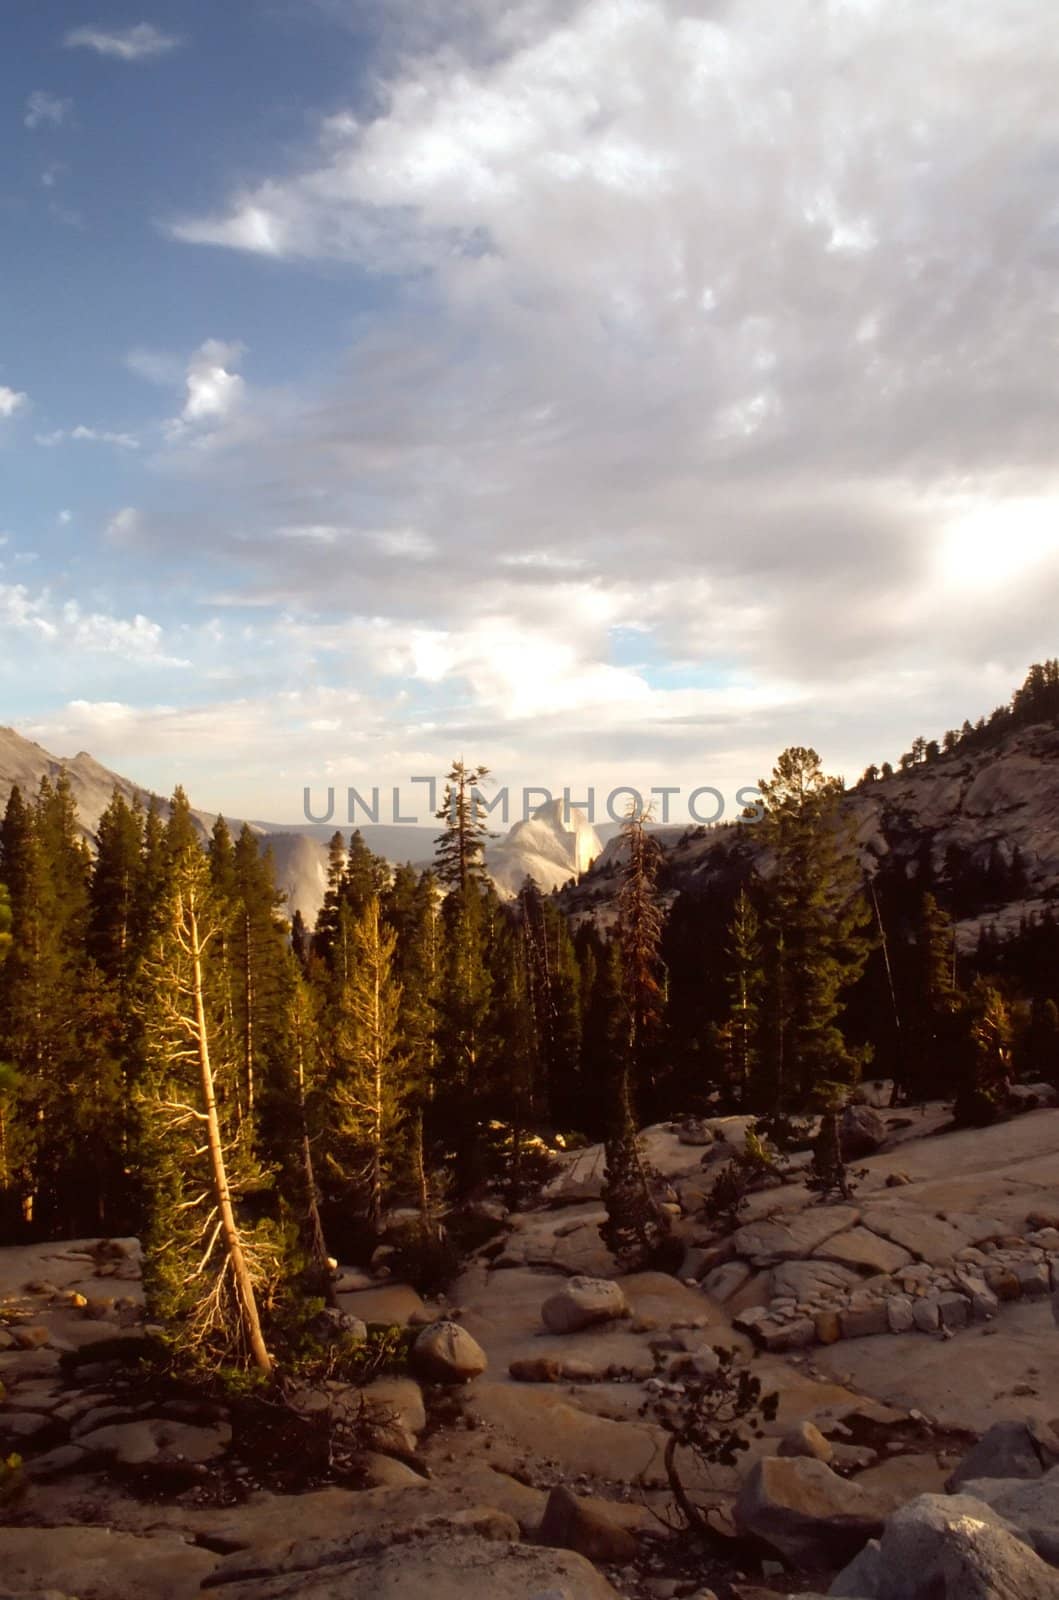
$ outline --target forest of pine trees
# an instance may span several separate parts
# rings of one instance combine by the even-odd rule
[[[1059,1078],[1059,925],[1048,916],[1003,943],[985,935],[975,955],[956,954],[953,896],[925,853],[914,875],[883,869],[867,883],[838,821],[842,784],[824,774],[814,750],[791,748],[761,784],[767,810],[759,843],[732,852],[725,886],[665,894],[660,850],[643,815],[625,821],[614,927],[570,924],[557,897],[528,880],[513,901],[500,901],[485,870],[486,821],[474,791],[485,770],[454,764],[442,806],[434,867],[388,866],[356,833],[331,839],[326,896],[314,929],[287,917],[268,856],[247,826],[234,838],[222,818],[204,840],[181,789],[167,807],[131,805],[116,792],[87,848],[65,778],[10,796],[0,831],[0,1225],[3,1239],[140,1232],[147,1242],[148,1286],[155,1315],[179,1322],[195,1345],[267,1372],[269,1326],[294,1284],[328,1299],[328,1257],[367,1262],[396,1211],[424,1261],[451,1242],[463,1204],[493,1196],[517,1205],[546,1171],[547,1151],[585,1139],[605,1144],[608,1243],[628,1263],[660,1258],[667,1222],[640,1156],[637,1129],[670,1116],[749,1109],[774,1129],[793,1114],[827,1106],[862,1074],[893,1076],[902,1100],[947,1094],[969,1123],[993,1115],[1008,1077]]]

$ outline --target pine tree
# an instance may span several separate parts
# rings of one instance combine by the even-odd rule
[[[613,1066],[611,1123],[604,1142],[605,1160],[603,1198],[608,1217],[599,1230],[606,1245],[627,1270],[645,1266],[657,1257],[668,1233],[667,1219],[654,1198],[639,1145],[634,1097],[634,1074],[644,1075],[649,1052],[657,1037],[663,1006],[660,960],[662,920],[655,893],[659,854],[655,841],[646,832],[646,815],[631,811],[622,828],[625,851],[618,902],[617,939],[621,971],[620,990],[625,1035]]]
[[[729,1064],[729,1080],[741,1104],[746,1102],[752,1084],[758,1079],[760,1072],[759,1033],[764,982],[763,953],[759,917],[744,887],[739,890],[730,923],[727,950],[729,968],[727,979],[729,998],[729,1011],[723,1035]]]
[[[418,1202],[423,1232],[437,1234],[436,1210],[425,1145],[427,1118],[436,1087],[438,1010],[436,1005],[439,967],[439,897],[436,877],[429,869],[418,874],[411,865],[397,866],[383,900],[385,920],[395,933],[395,970],[400,986],[398,1029],[407,1064],[408,1096],[408,1176]]]
[[[149,1069],[143,1097],[147,1156],[153,1191],[145,1279],[152,1315],[169,1322],[187,1357],[213,1365],[252,1365],[267,1373],[272,1363],[261,1326],[258,1291],[280,1274],[280,1260],[275,1241],[241,1224],[237,1210],[240,1194],[262,1183],[237,1116],[236,1075],[231,1061],[218,1053],[224,975],[217,959],[225,917],[211,891],[209,863],[188,826],[186,806],[175,797],[165,838],[168,884],[158,911],[157,933],[145,971],[148,981],[145,1022]]]
[[[526,1004],[531,1015],[542,1082],[534,1085],[534,1101],[556,1126],[572,1126],[581,1097],[580,1068],[581,1021],[580,970],[566,920],[554,902],[546,899],[533,879],[528,877],[519,893],[516,904],[522,935],[521,947],[526,979]]]
[[[664,975],[661,960],[663,918],[657,895],[657,881],[662,856],[657,842],[647,830],[648,815],[631,811],[621,829],[624,848],[621,885],[617,899],[617,933],[622,965],[622,991],[628,1030],[627,1060],[632,1077],[630,1092],[653,1088],[653,1049],[658,1041],[664,1007]]]
[[[17,1100],[11,1123],[15,1179],[24,1219],[61,1231],[86,1231],[100,1222],[98,1168],[89,1158],[88,1145],[115,1112],[116,1088],[112,1067],[114,1021],[86,956],[90,858],[80,834],[68,779],[64,773],[53,784],[44,777],[31,812],[13,792],[3,830],[4,873],[11,890],[15,937],[4,975],[2,1026],[17,1084]]]
[[[276,890],[271,852],[262,854],[252,830],[244,823],[232,854],[232,884],[229,901],[232,995],[237,1057],[240,1065],[240,1105],[252,1123],[261,1081],[266,1078],[272,1064],[270,1046],[279,1036],[289,974],[286,959],[286,924],[280,912],[284,896]]]
[[[839,1026],[844,992],[861,976],[870,947],[866,929],[870,916],[861,891],[860,874],[851,844],[841,838],[838,811],[842,781],[824,776],[815,750],[792,746],[779,757],[771,778],[758,782],[767,807],[761,841],[771,850],[776,865],[765,889],[772,954],[766,1022],[768,1045],[762,1110],[807,1103],[816,1087],[825,1082],[854,1082],[861,1069],[857,1054],[847,1046]]]
[[[14,1106],[14,1095],[16,1080],[14,1067],[0,1058],[0,1202],[12,1187],[12,1175],[10,1141],[10,1124]],[[13,944],[11,900],[6,886],[0,882],[0,978],[2,978],[4,964]]]
[[[138,803],[130,806],[116,788],[109,804],[100,819],[97,831],[97,849],[91,876],[89,898],[88,949],[100,971],[115,985],[121,1002],[128,1000],[142,948],[139,908],[143,900],[144,848],[144,815]]]
[[[955,985],[955,932],[950,918],[940,907],[933,893],[921,897],[911,953],[908,1045],[910,1060],[902,1065],[898,1083],[900,1097],[924,1099],[951,1086],[952,1059],[956,1049],[954,1022],[962,1001]]]
[[[374,1229],[379,1228],[390,1178],[399,1163],[399,1150],[405,1131],[408,1080],[398,1032],[401,989],[394,970],[395,934],[382,919],[379,897],[373,894],[351,924],[351,974],[342,992],[335,1041],[334,1085],[337,1161],[351,1175],[362,1197],[362,1210]]]
[[[493,836],[488,830],[484,806],[476,791],[489,774],[486,766],[468,767],[462,759],[455,761],[447,777],[444,798],[436,816],[447,825],[435,841],[435,863],[438,878],[445,887],[466,894],[473,884],[479,885],[485,882],[484,849],[486,840]]]
[[[486,1109],[482,1073],[493,980],[487,962],[492,921],[496,910],[489,891],[481,890],[472,877],[465,889],[453,888],[443,902],[440,921],[440,943],[435,1004],[437,1049],[435,1091],[430,1109],[429,1126],[453,1161],[453,1174],[458,1192],[467,1194],[482,1177],[484,1151],[480,1131]]]
[[[980,1126],[991,1122],[1003,1107],[1010,1080],[1013,1032],[1011,1011],[1004,996],[996,986],[979,976],[972,987],[964,1010],[965,1040],[962,1077],[955,1101],[954,1118],[961,1126]]]

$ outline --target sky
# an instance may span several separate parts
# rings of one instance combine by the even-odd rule
[[[0,31],[0,719],[62,756],[82,750],[160,793],[182,781],[196,804],[237,816],[298,821],[305,788],[369,791],[444,772],[455,755],[490,766],[500,784],[604,795],[617,784],[681,789],[713,784],[733,803],[789,743],[812,744],[846,778],[1005,701],[1031,661],[1056,654],[1059,604],[1059,33],[1041,0],[446,0],[7,1]]]

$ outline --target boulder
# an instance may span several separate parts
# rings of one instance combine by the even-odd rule
[[[558,1334],[575,1332],[598,1323],[620,1319],[628,1314],[628,1303],[620,1285],[611,1280],[578,1276],[568,1280],[559,1291],[548,1298],[541,1307],[542,1320],[549,1331]]]
[[[603,1501],[581,1499],[561,1484],[551,1490],[537,1537],[537,1543],[575,1551],[587,1559],[598,1563],[611,1562],[624,1564],[636,1559],[639,1546],[635,1534],[619,1520],[618,1514]]]
[[[840,1311],[839,1316],[843,1338],[856,1338],[881,1335],[891,1332],[886,1300],[880,1300],[861,1306],[851,1306]]]
[[[838,1263],[857,1272],[868,1274],[891,1274],[912,1263],[913,1259],[909,1251],[861,1225],[850,1229],[828,1240],[813,1252],[814,1260]]]
[[[901,1246],[918,1260],[937,1263],[949,1260],[970,1242],[960,1229],[941,1219],[895,1205],[890,1210],[879,1207],[864,1211],[863,1222],[865,1227]]]
[[[203,1579],[217,1567],[217,1555],[196,1547],[177,1535],[155,1531],[149,1538],[95,1526],[0,1528],[0,1569],[3,1584],[13,1590],[56,1590],[86,1600],[132,1600],[133,1596],[151,1595],[151,1600],[193,1600]]]
[[[801,1457],[766,1457],[756,1463],[742,1483],[734,1507],[734,1518],[740,1530],[761,1540],[785,1559],[801,1567],[833,1566],[850,1560],[868,1540],[881,1534],[886,1511],[872,1494],[841,1478],[820,1460]]]
[[[828,1206],[790,1213],[782,1217],[744,1225],[733,1235],[732,1242],[736,1254],[745,1258],[774,1258],[778,1260],[798,1260],[809,1256],[820,1244],[860,1222],[860,1212],[851,1206]]]
[[[422,1392],[418,1383],[408,1377],[380,1377],[366,1386],[362,1392],[352,1391],[369,1407],[372,1419],[370,1434],[371,1448],[379,1453],[412,1456],[417,1448],[417,1436],[426,1428],[426,1413]]]
[[[221,1590],[224,1600],[369,1600],[456,1600],[618,1600],[615,1589],[584,1557],[566,1549],[540,1548],[471,1532],[460,1533],[451,1521],[447,1528],[380,1549],[377,1542],[360,1550],[352,1540],[347,1556],[329,1550],[325,1563],[309,1547],[285,1561],[276,1560],[272,1570],[262,1561],[240,1578],[233,1577]],[[146,1588],[154,1600],[155,1590]]]
[[[971,1479],[961,1485],[961,1493],[988,1505],[1011,1526],[1018,1536],[1051,1566],[1059,1568],[1059,1467],[1055,1467],[1038,1479]]]
[[[712,1145],[715,1141],[715,1136],[713,1130],[705,1125],[701,1118],[689,1117],[680,1126],[678,1130],[678,1138],[681,1144],[693,1146],[705,1146]]]
[[[833,1261],[814,1259],[784,1262],[772,1270],[770,1287],[773,1297],[789,1296],[797,1303],[819,1296],[826,1297],[830,1291],[840,1291],[843,1296],[854,1288],[860,1281],[856,1272]]]
[[[843,1160],[856,1160],[875,1153],[885,1144],[888,1134],[886,1121],[871,1105],[855,1104],[846,1107],[841,1116],[839,1127],[839,1137]]]
[[[459,1323],[447,1319],[437,1321],[425,1327],[417,1337],[412,1347],[411,1364],[418,1375],[428,1381],[449,1384],[463,1383],[479,1375],[487,1369],[487,1356],[479,1344]]]
[[[1059,1575],[1014,1535],[985,1503],[965,1496],[922,1495],[897,1511],[887,1522],[876,1556],[870,1552],[838,1575],[831,1587],[831,1595],[861,1597],[865,1600],[1059,1600]]]
[[[149,1418],[102,1426],[79,1436],[77,1442],[82,1450],[122,1465],[138,1465],[159,1460],[180,1459],[193,1462],[203,1462],[215,1459],[225,1452],[231,1441],[231,1428],[226,1422],[204,1427],[158,1418]]]
[[[833,1446],[812,1422],[802,1421],[786,1433],[781,1440],[778,1449],[778,1455],[788,1457],[802,1457],[816,1459],[828,1465],[832,1462],[834,1454]]]
[[[852,1097],[855,1105],[870,1107],[880,1111],[892,1105],[895,1084],[893,1079],[888,1078],[862,1081],[855,1089]]]
[[[751,1270],[745,1262],[733,1261],[713,1268],[702,1281],[702,1289],[708,1297],[724,1304],[746,1284],[751,1275]]]
[[[946,1482],[948,1493],[955,1493],[968,1481],[981,1478],[1040,1479],[1047,1470],[1059,1463],[1059,1440],[1048,1426],[1036,1422],[1011,1420],[996,1423],[987,1431],[963,1458]]]

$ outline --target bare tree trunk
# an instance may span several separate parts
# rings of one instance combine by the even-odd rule
[[[198,921],[193,894],[189,895],[186,905],[188,935],[192,961],[192,976],[195,1011],[195,1038],[200,1068],[201,1090],[206,1118],[208,1151],[214,1190],[225,1248],[232,1270],[245,1333],[255,1365],[265,1373],[271,1372],[272,1362],[263,1337],[251,1275],[243,1253],[240,1235],[235,1219],[224,1160],[221,1132],[216,1101],[203,996],[201,950]]]
[[[244,1041],[246,1068],[247,1115],[252,1118],[255,1098],[254,1022],[255,993],[251,945],[251,925],[249,911],[244,911],[245,960],[244,965],[245,1008],[245,1028]]]
[[[306,1103],[303,1041],[300,1023],[295,1029],[298,1103],[301,1134],[303,1181],[305,1185],[310,1257],[322,1284],[325,1300],[333,1307],[337,1302],[330,1267],[325,1235],[319,1208],[319,1193],[316,1182]]]

